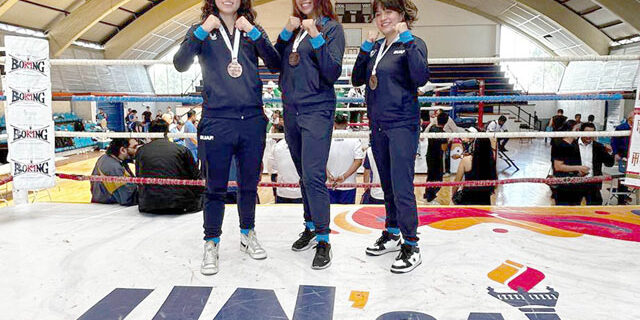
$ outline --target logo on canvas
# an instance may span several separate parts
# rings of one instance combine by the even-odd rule
[[[31,92],[29,89],[25,92],[17,90],[11,88],[12,96],[12,103],[23,102],[34,102],[46,106],[46,90]]]
[[[38,129],[34,129],[30,126],[28,129],[24,129],[17,127],[13,126],[13,130],[14,142],[24,140],[30,139],[43,141],[48,142],[49,131],[48,127]]]
[[[9,71],[10,72],[22,70],[36,71],[43,74],[45,73],[46,59],[34,60],[33,61],[29,59],[24,60],[11,55],[11,67]]]
[[[39,163],[22,164],[16,161],[14,163],[14,172],[13,176],[15,177],[23,174],[27,174],[31,173],[34,174],[38,174],[49,175],[50,170],[49,169],[49,158],[43,162]]]

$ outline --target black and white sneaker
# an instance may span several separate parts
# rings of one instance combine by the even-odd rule
[[[400,250],[401,242],[400,235],[395,235],[385,230],[382,232],[382,236],[375,241],[374,245],[366,248],[366,254],[370,256],[379,256],[388,253],[392,252],[396,252]]]
[[[306,228],[305,229],[299,236],[301,237],[297,240],[296,240],[292,246],[292,250],[298,252],[307,250],[311,248],[315,245],[317,244],[315,231],[311,231],[310,229]]]
[[[420,250],[417,246],[413,246],[406,244],[402,244],[400,252],[396,258],[395,262],[391,265],[391,273],[406,273],[411,271],[421,264],[421,259]]]
[[[312,264],[312,269],[319,270],[327,268],[331,265],[332,254],[331,251],[331,245],[324,241],[320,241],[316,246],[316,252]]]

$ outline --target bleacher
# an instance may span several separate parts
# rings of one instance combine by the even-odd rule
[[[485,84],[485,95],[491,96],[500,95],[518,95],[523,93],[514,89],[514,85],[509,83],[509,78],[507,78],[499,65],[491,64],[437,64],[435,65],[430,65],[430,74],[432,83],[452,83],[459,80],[467,80],[474,79],[479,80],[484,80]],[[463,93],[470,92],[476,92],[480,89],[477,87],[463,89],[458,91]],[[443,96],[448,96],[449,92],[444,91],[440,93]]]

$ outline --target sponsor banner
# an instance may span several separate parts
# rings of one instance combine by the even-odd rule
[[[19,190],[35,190],[55,186],[55,158],[54,125],[52,118],[52,102],[49,53],[49,45],[46,40],[25,37],[5,36],[6,55],[4,91],[7,98],[5,106],[9,153],[8,158],[11,164],[11,172],[14,178],[14,187]]]
[[[634,113],[634,118],[631,130],[632,130],[628,155],[627,158],[626,177],[624,183],[629,186],[640,188],[640,76],[638,78],[638,87],[635,104]],[[640,65],[637,72],[640,75]]]

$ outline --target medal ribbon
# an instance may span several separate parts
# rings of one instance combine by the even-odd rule
[[[372,74],[372,75],[376,75],[377,71],[377,68],[379,63],[395,42],[399,40],[399,34],[386,49],[384,49],[386,44],[386,37],[383,41],[376,57],[376,60],[373,67]]]
[[[236,27],[235,31],[233,48],[231,44],[229,37],[225,28],[223,27],[222,26],[220,32],[227,47],[230,51],[232,56],[232,61],[237,61],[238,59],[239,51],[240,31]]]

